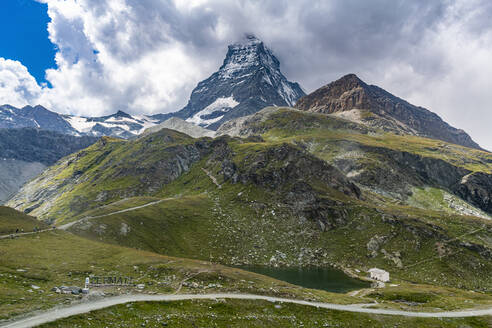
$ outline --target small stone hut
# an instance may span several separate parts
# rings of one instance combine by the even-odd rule
[[[381,269],[376,268],[372,268],[368,271],[370,275],[371,280],[372,279],[377,280],[383,282],[389,282],[390,278],[389,276],[389,272],[386,271]]]

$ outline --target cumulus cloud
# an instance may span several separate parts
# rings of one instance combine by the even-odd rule
[[[48,4],[50,40],[59,48],[56,57],[57,68],[46,71],[51,87],[38,86],[21,63],[0,64],[0,95],[4,101],[15,104],[40,103],[59,112],[87,115],[103,115],[120,109],[133,113],[151,113],[175,111],[184,106],[193,87],[220,66],[228,45],[246,33],[254,33],[270,47],[281,61],[281,68],[289,79],[299,82],[309,92],[349,72],[354,72],[367,82],[376,84],[401,97],[435,111],[451,124],[466,130],[483,145],[492,149],[487,123],[490,119],[488,96],[492,66],[489,62],[492,54],[491,20],[492,6],[487,0],[396,1],[392,0],[296,0],[37,0]]]
[[[33,103],[37,102],[42,91],[42,88],[38,85],[36,81],[28,71],[27,68],[17,61],[9,60],[0,57],[0,102],[3,104],[10,104],[14,106],[22,106],[28,103]]]

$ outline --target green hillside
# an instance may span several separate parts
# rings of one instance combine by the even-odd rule
[[[140,292],[151,293],[198,293],[219,291],[267,294],[297,298],[306,298],[345,303],[360,302],[364,299],[321,291],[304,289],[260,275],[207,262],[165,256],[143,251],[87,240],[62,231],[51,231],[13,239],[0,240],[0,320],[24,313],[51,308],[57,305],[66,305],[78,300],[79,296],[56,294],[50,290],[56,286],[83,286],[86,276],[115,276],[130,277],[135,285],[144,284],[145,288]],[[137,286],[132,287],[115,287],[95,288],[99,293],[103,292],[107,295],[138,292]]]
[[[44,229],[48,227],[42,222],[41,222],[34,217],[21,213],[13,209],[8,207],[0,206],[0,236],[8,234],[15,233],[17,229],[27,232],[33,231],[36,226],[40,229]]]
[[[302,112],[286,108],[268,108],[237,124],[234,136],[195,139],[167,129],[132,141],[105,138],[85,150],[63,159],[25,187],[9,204],[46,220],[62,224],[77,222],[68,229],[84,237],[170,255],[214,261],[225,264],[296,265],[337,266],[357,274],[375,266],[389,270],[392,276],[403,281],[490,291],[492,284],[489,274],[492,264],[490,203],[487,197],[491,157],[489,153],[424,138],[395,135],[336,117]],[[165,200],[149,206],[112,215],[108,214],[161,200]]]

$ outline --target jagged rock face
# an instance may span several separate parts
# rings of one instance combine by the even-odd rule
[[[364,83],[360,80],[355,75],[351,74],[318,89],[312,93],[300,99],[296,105],[296,108],[303,110],[308,110],[312,112],[317,112],[330,114],[335,112],[346,111],[356,108],[357,109],[370,109],[372,105],[369,95],[365,90]]]
[[[338,170],[324,161],[313,156],[288,144],[272,147],[263,152],[256,153],[252,156],[244,159],[246,163],[247,170],[241,174],[239,180],[245,182],[252,182],[263,187],[275,190],[294,183],[305,183],[309,181],[316,181],[324,185],[337,190],[349,196],[358,198],[360,195],[360,190]],[[281,168],[277,166],[282,163]]]
[[[412,194],[412,188],[416,187],[433,186],[450,190],[461,198],[461,193],[457,192],[455,185],[465,176],[470,173],[470,171],[450,164],[443,160],[385,148],[363,146],[346,142],[343,148],[347,153],[356,150],[362,154],[369,155],[377,160],[371,165],[360,161],[356,158],[347,157],[334,160],[334,165],[348,176],[355,182],[362,186],[375,190],[384,191],[384,193],[398,199],[404,199]],[[488,212],[487,208],[475,201],[474,205],[483,210]]]
[[[261,135],[272,130],[279,130],[271,136],[263,135],[268,142],[271,137],[277,142],[278,136],[289,135],[291,131],[313,129],[323,131],[339,131],[348,138],[330,136],[325,141],[307,138],[308,132],[303,133],[302,137],[295,141],[296,145],[322,158],[328,158],[328,162],[338,169],[359,186],[385,196],[403,201],[412,196],[415,189],[430,186],[450,192],[479,209],[492,214],[489,204],[490,195],[487,191],[487,185],[491,175],[487,174],[475,174],[468,180],[462,178],[471,174],[472,170],[461,166],[456,162],[447,159],[457,156],[462,161],[481,163],[489,163],[488,153],[442,143],[442,147],[423,148],[437,153],[435,157],[428,153],[415,153],[411,146],[413,138],[403,138],[410,142],[408,152],[405,146],[398,148],[373,145],[352,139],[351,135],[360,135],[363,139],[371,135],[384,137],[377,129],[329,115],[323,115],[285,108],[268,107],[255,114],[226,122],[216,133],[244,137],[255,135]],[[445,149],[455,149],[457,154],[451,155]],[[463,186],[459,181],[470,181]],[[482,154],[475,160],[473,154]],[[467,185],[479,178],[479,182]]]
[[[455,185],[454,188],[455,193],[465,200],[474,205],[489,213],[492,213],[492,175],[480,172],[476,172],[470,174],[463,177],[460,182]]]
[[[344,210],[340,208],[342,204],[338,201],[330,197],[327,193],[320,190],[319,186],[339,192],[356,199],[361,197],[361,191],[351,180],[346,178],[338,169],[302,150],[287,144],[271,147],[247,156],[240,162],[234,161],[232,149],[224,142],[220,145],[216,145],[209,161],[221,163],[221,173],[226,182],[256,185],[270,191],[276,198],[276,202],[281,203],[288,207],[296,217],[306,219],[319,224],[322,230],[331,229],[346,224],[347,214]]]
[[[379,121],[383,120],[385,125],[389,123],[396,125],[393,129],[405,134],[412,134],[437,139],[472,148],[480,149],[479,145],[474,142],[469,135],[463,131],[450,126],[437,115],[424,108],[415,106],[401,99],[374,85],[368,85],[362,81],[354,74],[349,74],[336,81],[329,84],[300,99],[295,107],[301,110],[330,114],[350,111],[355,109],[368,111],[376,115],[365,120],[365,124],[378,125]]]
[[[222,123],[235,118],[252,114],[267,106],[293,106],[297,100],[305,94],[297,83],[289,82],[280,70],[280,63],[270,50],[259,40],[253,36],[247,36],[245,42],[230,45],[225,60],[219,70],[207,79],[199,83],[193,91],[186,107],[176,113],[176,116],[196,124],[212,129],[217,129]]]

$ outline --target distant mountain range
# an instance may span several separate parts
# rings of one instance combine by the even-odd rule
[[[172,117],[177,117],[197,125],[211,129],[216,129],[224,122],[234,118],[252,114],[267,106],[293,106],[300,97],[305,95],[299,84],[288,81],[280,70],[280,63],[270,50],[259,40],[253,36],[247,36],[242,42],[230,45],[224,62],[220,69],[207,79],[199,83],[192,93],[188,104],[181,110],[175,113],[159,114],[151,116],[143,115],[132,115],[119,111],[112,115],[100,117],[84,117],[69,115],[63,115],[50,111],[42,106],[16,108],[9,105],[0,106],[0,128],[18,128],[27,127],[43,129],[72,135],[111,136],[126,138],[130,138],[140,134],[146,129],[159,124]]]
[[[26,106],[22,108],[18,108],[8,105],[0,106],[0,128],[34,128],[78,136],[86,135],[91,136],[112,136],[124,138],[128,138],[140,134],[147,128],[160,123],[160,121],[149,116],[132,116],[126,113],[119,111],[112,115],[100,117],[84,117],[69,115],[64,115],[53,112],[39,105],[34,107],[30,106]]]
[[[492,287],[492,152],[483,151],[464,131],[452,127],[431,111],[411,104],[374,85],[369,85],[351,73],[307,95],[280,72],[278,60],[259,39],[249,35],[243,42],[230,46],[222,67],[194,89],[187,105],[179,112],[149,116],[130,115],[121,111],[109,116],[90,118],[56,114],[40,106],[19,108],[0,106],[0,202],[56,227],[57,231],[2,241],[0,271],[5,278],[15,272],[22,281],[8,295],[7,302],[24,307],[20,295],[35,306],[44,300],[58,301],[64,298],[38,298],[53,286],[84,281],[87,271],[105,273],[96,256],[83,263],[77,259],[93,252],[106,263],[109,272],[129,258],[136,260],[122,271],[140,273],[136,278],[148,293],[156,292],[160,281],[164,292],[175,286],[191,293],[210,291],[220,288],[249,291],[260,280],[234,272],[242,284],[232,285],[222,265],[326,269],[333,266],[363,280],[372,267],[391,272],[391,283],[351,297],[356,302],[379,302],[408,310],[446,306],[474,307],[486,304]],[[10,211],[0,230],[35,226],[29,217]],[[183,271],[183,265],[208,262],[221,269],[217,273],[195,267],[188,273]],[[49,268],[58,273],[41,282],[36,276]],[[277,293],[301,296],[288,285]],[[179,278],[168,269],[172,261],[180,268]],[[86,239],[97,242],[96,246],[72,245]],[[333,298],[332,294],[310,293],[307,297]],[[273,292],[271,283],[261,285],[262,292]],[[66,261],[59,252],[78,261]],[[72,249],[78,249],[83,256],[74,256]],[[134,248],[147,253],[129,253]],[[349,293],[340,296],[351,302]],[[178,256],[196,260],[177,260]],[[142,260],[142,254],[152,256]]]
[[[487,291],[491,289],[492,251],[492,153],[484,151],[463,131],[450,126],[434,113],[411,104],[350,74],[305,96],[298,84],[288,82],[280,72],[278,61],[261,41],[249,36],[244,43],[231,45],[222,67],[194,90],[187,106],[175,113],[150,116],[133,116],[123,112],[99,118],[84,118],[53,113],[39,106],[19,109],[2,106],[3,124],[7,127],[30,125],[29,129],[0,129],[0,153],[7,157],[0,161],[0,183],[7,205],[51,224],[67,225],[70,232],[85,238],[169,255],[216,261],[225,265],[302,266],[351,268],[363,272],[375,267],[389,271],[399,281]],[[48,132],[40,129],[52,129],[60,132]]]

